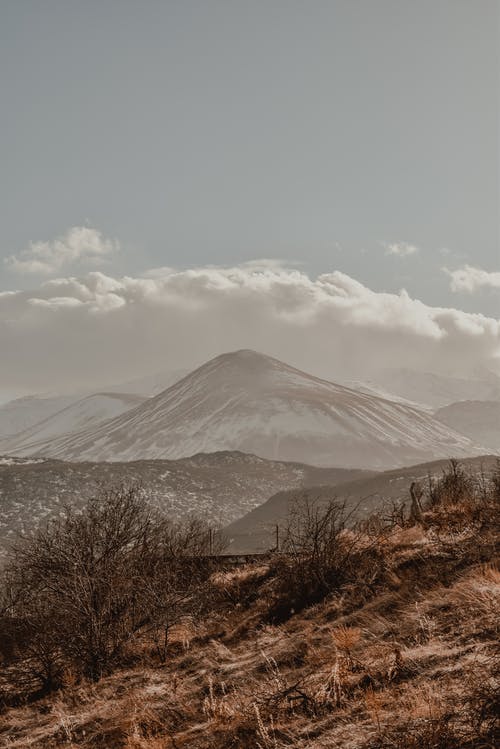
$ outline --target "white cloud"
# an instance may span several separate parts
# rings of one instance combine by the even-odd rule
[[[394,243],[383,242],[382,244],[385,249],[385,254],[394,256],[405,257],[415,254],[419,252],[419,248],[415,245],[407,242],[392,242]]]
[[[265,263],[229,268],[198,268],[181,271],[165,269],[150,277],[113,278],[100,272],[48,281],[34,290],[0,295],[0,348],[2,352],[1,387],[36,390],[99,385],[122,381],[153,372],[192,367],[224,351],[251,348],[273,355],[314,374],[329,378],[353,377],[364,380],[381,368],[406,366],[428,371],[449,372],[463,376],[479,366],[500,370],[500,320],[452,309],[432,307],[410,297],[406,291],[395,294],[375,292],[344,273],[334,272],[312,279],[302,272]]]
[[[472,293],[482,288],[486,287],[500,289],[500,271],[492,272],[486,271],[482,269],[473,267],[469,265],[465,265],[462,267],[452,271],[446,268],[442,268],[450,277],[450,289],[454,292],[465,292]]]
[[[106,238],[98,230],[87,227],[72,227],[63,235],[51,241],[43,241],[31,242],[28,248],[15,255],[6,258],[4,262],[9,268],[18,273],[30,273],[48,275],[74,264],[102,264],[115,252],[119,250],[119,244],[117,240]]]

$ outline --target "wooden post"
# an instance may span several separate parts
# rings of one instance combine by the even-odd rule
[[[422,506],[420,501],[422,496],[422,490],[417,482],[412,482],[410,489],[410,495],[412,500],[410,510],[410,519],[413,524],[418,523],[422,521]]]

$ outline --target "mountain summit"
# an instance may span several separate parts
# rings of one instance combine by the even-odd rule
[[[415,408],[341,386],[307,374],[275,359],[249,350],[242,350],[221,355],[209,361],[163,392],[121,415],[105,422],[95,428],[29,446],[23,453],[75,460],[130,460],[152,458],[179,458],[201,452],[237,450],[273,459],[302,461],[317,465],[383,468],[454,455],[474,454],[475,450],[471,441]]]

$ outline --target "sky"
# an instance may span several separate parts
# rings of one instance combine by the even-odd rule
[[[5,0],[0,6],[0,352],[0,395],[74,387],[192,365],[230,348],[253,347],[331,377],[409,360],[413,366],[466,372],[474,364],[497,371],[500,344],[499,137],[499,6],[495,0],[251,0],[158,1],[154,0]]]

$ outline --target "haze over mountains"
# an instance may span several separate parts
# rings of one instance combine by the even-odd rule
[[[274,460],[299,461],[315,465],[369,468],[385,468],[443,457],[478,454],[480,450],[467,438],[417,408],[351,389],[309,375],[270,357],[246,349],[216,357],[162,392],[120,415],[92,427],[60,436],[13,443],[14,453],[5,442],[1,447],[4,454],[36,455],[67,460],[101,460],[176,459],[202,452],[238,450]]]
[[[0,439],[11,437],[37,424],[43,420],[62,410],[78,400],[80,396],[70,395],[56,395],[44,396],[35,395],[20,397],[0,405]]]
[[[467,436],[477,443],[500,453],[500,401],[486,401],[470,400],[453,403],[435,411],[435,417],[445,424]]]
[[[50,440],[58,436],[94,427],[107,420],[119,415],[144,402],[145,397],[139,395],[127,393],[99,393],[87,396],[66,406],[19,433],[5,442],[9,452],[15,454],[30,445],[45,440]],[[0,452],[4,441],[0,440]]]
[[[500,402],[500,378],[494,372],[482,372],[473,377],[466,378],[429,372],[423,372],[405,368],[397,369],[393,368],[381,371],[372,383],[367,384],[377,388],[382,388],[387,397],[399,396],[420,406],[434,410],[445,406],[457,401],[474,400],[488,400]]]
[[[62,411],[67,407],[91,396],[96,407],[94,423],[117,414],[112,411],[106,415],[104,411],[100,417],[101,407],[99,400],[102,394],[120,396],[126,402],[129,396],[138,396],[137,402],[142,399],[155,395],[173,384],[187,374],[186,370],[174,370],[166,372],[160,372],[152,375],[113,384],[108,383],[97,391],[90,392],[86,391],[60,394],[38,394],[19,397],[0,405],[0,440],[7,437],[18,436],[21,432]],[[92,411],[91,401],[87,401],[87,408],[89,415]],[[137,404],[130,400],[130,407]]]

